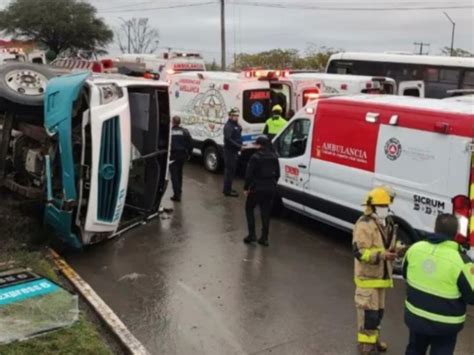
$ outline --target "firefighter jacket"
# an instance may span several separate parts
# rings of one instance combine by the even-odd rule
[[[426,240],[418,242],[411,246],[405,257],[403,268],[403,273],[407,283],[407,298],[405,304],[405,322],[409,328],[419,333],[435,336],[440,335],[454,334],[461,330],[466,319],[466,304],[474,304],[474,264],[466,254],[460,250],[460,245],[453,241],[443,234],[431,234]]]
[[[396,240],[394,233],[394,225],[393,221],[389,216],[386,220],[386,226],[382,225],[373,214],[364,214],[356,223],[353,232],[353,250],[355,258],[355,283],[358,288],[388,288],[393,287],[392,273],[393,267],[391,261],[384,260],[384,252],[390,250],[395,250]]]

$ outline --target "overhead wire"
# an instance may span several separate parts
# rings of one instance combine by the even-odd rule
[[[420,3],[420,5],[412,6],[405,6],[407,5],[400,6],[400,4],[393,6],[348,6],[344,5],[340,6],[334,6],[335,2],[331,2],[332,6],[315,4],[291,3],[276,3],[274,2],[270,3],[254,1],[252,2],[235,1],[235,0],[228,3],[240,6],[263,7],[269,8],[290,9],[315,10],[334,11],[406,11],[429,10],[439,10],[462,9],[474,9],[474,4],[466,4],[454,5],[451,3],[444,5],[426,5],[426,2]]]
[[[112,13],[133,12],[150,11],[168,9],[186,8],[193,7],[197,7],[209,5],[215,5],[217,1],[206,1],[208,2],[191,3],[177,4],[173,5],[159,6],[148,7],[142,8],[119,9],[115,9],[113,8],[100,10],[97,12],[102,13]]]

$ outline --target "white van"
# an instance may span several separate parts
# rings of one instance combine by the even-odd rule
[[[254,77],[246,76],[246,73],[217,72],[208,72],[195,72],[176,74],[169,77],[170,87],[170,107],[172,115],[177,115],[181,117],[183,126],[189,130],[192,136],[195,147],[194,153],[202,155],[206,169],[213,172],[219,171],[222,167],[223,128],[228,118],[228,111],[235,106],[241,111],[240,123],[242,127],[242,137],[245,144],[251,144],[263,131],[265,122],[270,115],[271,107],[270,81],[266,80],[259,80]]]
[[[424,232],[432,232],[437,214],[454,212],[460,217],[460,233],[471,248],[471,256],[474,256],[474,220],[471,209],[471,202],[474,197],[474,180],[472,160],[474,116],[473,107],[462,103],[431,99],[423,99],[384,95],[365,95],[353,97],[342,96],[314,101],[298,112],[285,129],[273,141],[280,160],[281,176],[278,186],[281,201],[285,207],[344,229],[351,229],[363,210],[361,204],[367,192],[375,186],[390,185],[397,194],[392,209],[400,226],[400,236],[407,244],[416,241]]]
[[[117,62],[113,64],[118,67],[123,66],[129,67],[133,64],[138,65],[144,65],[146,71],[160,74],[160,80],[166,80],[171,75],[178,73],[193,71],[205,71],[206,69],[205,62],[201,55],[197,53],[173,52],[158,54],[123,54],[117,57],[116,56]]]

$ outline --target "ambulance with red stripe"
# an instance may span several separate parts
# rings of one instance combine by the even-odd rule
[[[396,194],[392,210],[400,227],[399,236],[404,243],[410,244],[419,239],[427,232],[432,232],[437,214],[454,212],[460,220],[459,239],[470,248],[470,256],[474,257],[474,219],[472,213],[474,202],[474,106],[462,102],[384,95],[366,95],[350,97],[341,96],[314,101],[298,112],[285,129],[274,139],[274,145],[280,160],[281,174],[278,188],[283,206],[340,228],[350,230],[363,211],[361,204],[367,192],[375,186],[389,185]]]

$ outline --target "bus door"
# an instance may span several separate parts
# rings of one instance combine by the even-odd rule
[[[398,95],[405,96],[409,96],[425,98],[425,85],[423,81],[403,81],[399,83],[398,91]]]

